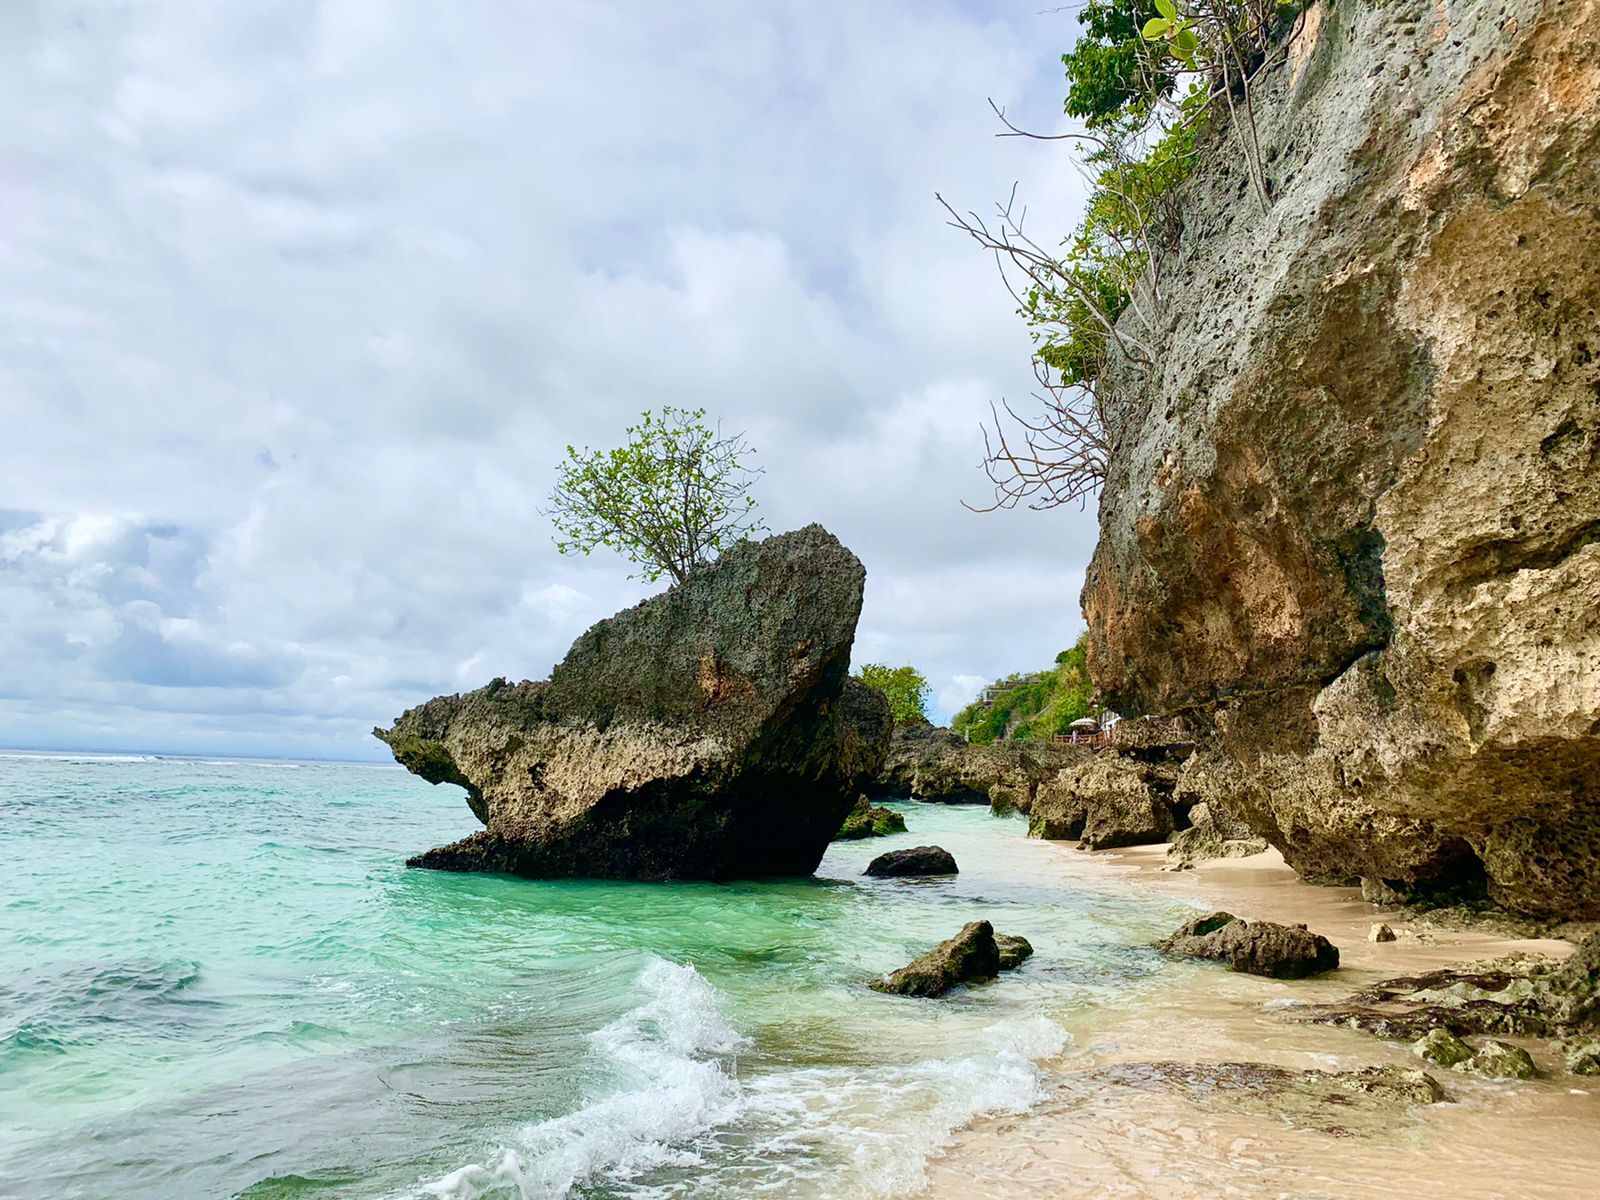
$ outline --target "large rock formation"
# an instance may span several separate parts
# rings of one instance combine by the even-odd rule
[[[1252,105],[1269,208],[1256,204],[1238,138],[1224,129],[1181,196],[1181,240],[1163,264],[1156,328],[1137,327],[1155,365],[1119,362],[1101,383],[1111,449],[1097,549],[1084,591],[1091,670],[1112,705],[1125,713],[1188,713],[1202,737],[1179,785],[1268,839],[1308,878],[1363,881],[1382,897],[1487,892],[1508,908],[1540,916],[1600,917],[1600,261],[1600,4],[1593,0],[1412,0],[1380,5],[1316,2],[1278,65],[1259,77]]]
[[[970,744],[947,729],[923,723],[897,723],[893,731],[889,752],[879,776],[869,787],[869,794],[947,803],[989,804],[996,812],[1028,812],[1040,786],[1063,768],[1088,757],[1086,750],[1054,742],[1002,740],[986,745]]]
[[[411,860],[412,865],[458,870],[493,870],[536,876],[587,876],[658,879],[806,874],[813,870],[867,780],[876,774],[886,753],[890,721],[885,699],[846,674],[866,576],[861,563],[824,529],[813,527],[735,548],[679,586],[594,626],[578,640],[547,682],[493,683],[472,693],[437,698],[403,714],[389,730],[374,730],[402,764],[431,782],[459,783],[485,830]]]
[[[1180,822],[1172,802],[1177,767],[1105,751],[1062,771],[1040,788],[1029,815],[1029,835],[1049,839],[1079,839],[1085,850],[1164,842]]]

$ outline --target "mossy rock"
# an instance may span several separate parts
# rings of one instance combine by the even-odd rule
[[[1491,1039],[1484,1042],[1468,1060],[1455,1064],[1455,1069],[1498,1079],[1531,1079],[1537,1075],[1536,1067],[1527,1051],[1509,1043]]]
[[[856,840],[907,832],[904,816],[888,808],[871,805],[864,795],[858,801],[845,820],[834,840]]]
[[[1470,1045],[1445,1028],[1435,1028],[1415,1043],[1411,1049],[1420,1057],[1443,1067],[1453,1067],[1472,1058],[1474,1051]]]
[[[1576,1075],[1591,1076],[1600,1075],[1600,1036],[1582,1035],[1566,1039],[1559,1044],[1567,1070]]]

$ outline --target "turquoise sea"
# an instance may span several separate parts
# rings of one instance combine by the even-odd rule
[[[1055,848],[1025,839],[1023,823],[974,808],[905,803],[908,834],[833,846],[814,879],[721,884],[550,882],[406,870],[403,858],[477,827],[457,789],[430,786],[391,766],[17,753],[0,755],[0,1195],[43,1198],[338,1197],[473,1200],[478,1197],[868,1197],[912,1194],[947,1135],[979,1114],[1022,1111],[1040,1094],[1040,1062],[1067,1046],[1066,1023],[1092,1006],[1132,1003],[1168,971],[1146,945],[1181,913],[1170,900],[1072,888]],[[863,985],[980,916],[1033,940],[1037,956],[1001,981],[935,1002],[880,996]],[[962,874],[942,881],[865,880],[861,868],[883,849],[929,841],[952,850]]]

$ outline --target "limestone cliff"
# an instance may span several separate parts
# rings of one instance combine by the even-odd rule
[[[1205,735],[1179,786],[1265,835],[1309,878],[1363,881],[1377,893],[1425,894],[1483,887],[1508,908],[1549,917],[1600,915],[1600,0],[1322,0],[1311,7],[1281,66],[1259,81],[1254,105],[1270,208],[1255,202],[1236,140],[1218,139],[1184,192],[1182,236],[1164,264],[1154,367],[1119,363],[1103,387],[1112,449],[1097,548],[1084,591],[1091,669],[1113,706],[1130,713],[1186,712]]]

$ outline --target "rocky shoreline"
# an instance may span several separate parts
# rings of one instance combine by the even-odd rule
[[[1207,861],[1192,870],[1173,872],[1161,845],[1089,852],[1061,843],[1061,860],[1071,886],[1122,894],[1151,892],[1289,927],[1303,924],[1341,949],[1339,969],[1310,979],[1277,980],[1204,966],[1154,992],[1130,996],[1120,1011],[1087,1014],[1072,1025],[1076,1046],[1051,1064],[1041,1103],[1026,1116],[980,1119],[929,1170],[929,1197],[1209,1197],[1221,1194],[1289,1194],[1321,1200],[1379,1200],[1400,1177],[1476,1200],[1504,1200],[1499,1175],[1457,1177],[1449,1163],[1498,1161],[1519,1174],[1519,1197],[1564,1197],[1583,1193],[1567,1190],[1599,1167],[1600,1082],[1569,1071],[1561,1041],[1508,1034],[1495,1039],[1527,1052],[1538,1074],[1528,1079],[1457,1069],[1420,1054],[1408,1029],[1386,1038],[1325,1017],[1356,996],[1386,1002],[1374,989],[1397,978],[1428,979],[1497,959],[1532,964],[1578,963],[1572,942],[1505,935],[1492,921],[1474,926],[1368,902],[1355,887],[1320,887],[1301,880],[1276,852]],[[1170,1178],[1162,1156],[1176,1153],[1165,1131],[1180,1131],[1191,1171]],[[1394,942],[1368,940],[1375,920],[1393,926]],[[1005,1189],[987,1190],[980,1181],[986,1171],[1005,1174]],[[1242,1143],[1252,1147],[1246,1163],[1237,1158]]]

